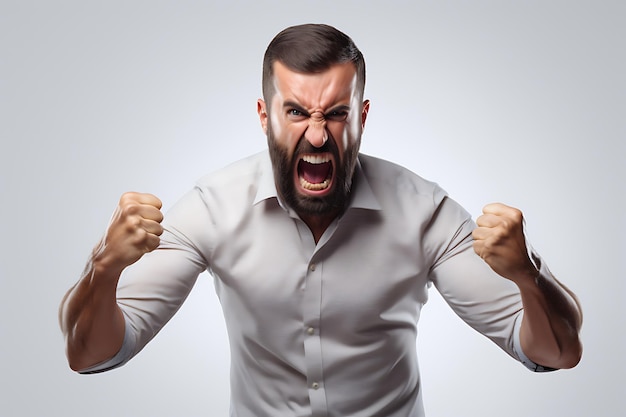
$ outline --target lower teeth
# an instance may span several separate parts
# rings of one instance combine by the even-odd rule
[[[309,190],[313,191],[317,191],[325,189],[329,186],[330,181],[327,179],[320,183],[311,183],[302,178],[300,178],[300,183],[303,188]]]

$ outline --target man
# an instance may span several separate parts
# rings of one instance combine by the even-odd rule
[[[403,417],[424,415],[416,353],[416,325],[432,282],[458,315],[516,359],[535,371],[574,367],[581,357],[581,313],[576,297],[553,277],[542,260],[526,246],[521,211],[501,204],[488,204],[475,225],[469,214],[436,186],[403,168],[358,152],[370,104],[364,99],[365,67],[363,56],[348,36],[327,25],[304,25],[285,29],[268,45],[263,64],[263,97],[257,104],[261,124],[267,136],[269,151],[251,156],[202,179],[163,219],[158,198],[149,194],[124,193],[104,238],[94,251],[83,276],[62,301],[60,318],[71,368],[84,373],[99,372],[124,364],[147,344],[180,307],[201,271],[208,269],[214,278],[227,323],[231,350],[231,416],[356,416]]]

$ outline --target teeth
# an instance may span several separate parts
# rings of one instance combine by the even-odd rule
[[[302,188],[312,191],[318,191],[326,189],[330,186],[331,179],[329,178],[320,183],[311,183],[302,177],[299,177],[300,183]],[[327,163],[331,161],[330,155],[326,154],[308,154],[302,156],[301,160],[307,163],[316,165],[321,164]]]
[[[325,189],[329,186],[330,180],[328,179],[325,180],[321,183],[314,184],[307,181],[304,178],[300,177],[300,183],[302,187],[308,190],[317,191]]]
[[[330,157],[327,155],[303,155],[302,160],[308,163],[315,164],[319,164],[326,163],[330,161]]]

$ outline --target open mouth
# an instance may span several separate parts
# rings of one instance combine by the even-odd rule
[[[331,154],[308,154],[302,156],[298,163],[297,170],[299,182],[302,188],[309,191],[322,191],[328,189],[332,181],[333,171],[333,164]]]

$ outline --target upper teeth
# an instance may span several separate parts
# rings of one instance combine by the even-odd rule
[[[315,164],[319,164],[326,163],[330,161],[330,157],[327,155],[303,155],[302,160],[308,163]]]

